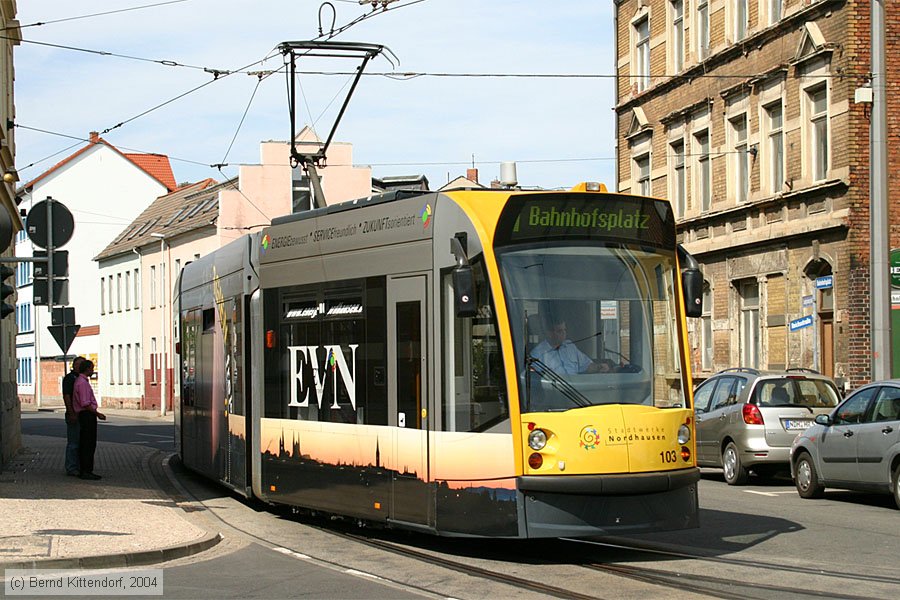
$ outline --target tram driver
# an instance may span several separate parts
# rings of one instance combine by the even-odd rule
[[[611,370],[608,368],[604,369],[599,363],[595,363],[591,358],[577,347],[567,336],[567,330],[566,321],[561,318],[549,318],[545,324],[545,339],[532,349],[531,356],[539,361],[558,374],[571,374],[594,373]]]

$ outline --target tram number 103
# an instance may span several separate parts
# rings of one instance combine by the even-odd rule
[[[674,449],[670,451],[666,451],[660,452],[660,456],[661,462],[666,463],[673,463],[677,462],[677,453]]]

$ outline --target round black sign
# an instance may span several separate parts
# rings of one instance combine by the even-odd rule
[[[57,201],[41,201],[32,207],[28,213],[26,220],[26,231],[33,244],[41,248],[47,249],[49,236],[48,221],[49,207],[52,206],[52,240],[54,248],[59,248],[65,245],[71,239],[74,229],[74,222],[72,214],[64,205]]]

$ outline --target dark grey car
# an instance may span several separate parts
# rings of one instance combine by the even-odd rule
[[[719,372],[698,386],[694,392],[698,466],[723,468],[725,481],[732,486],[746,483],[750,469],[761,476],[789,468],[791,444],[799,433],[812,425],[817,415],[830,413],[839,402],[839,395],[834,383],[830,378],[810,370],[764,371],[748,368],[734,368]]]
[[[826,487],[831,487],[893,494],[896,504],[900,509],[900,379],[872,383],[860,388],[852,394],[833,412],[816,418],[816,424],[797,437],[793,444],[791,455],[792,474],[799,494],[805,498],[821,498]]]

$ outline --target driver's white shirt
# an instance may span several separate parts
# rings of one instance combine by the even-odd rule
[[[554,348],[545,339],[531,351],[531,356],[539,360],[558,374],[576,374],[584,372],[593,361],[570,340],[566,340],[559,346]]]

